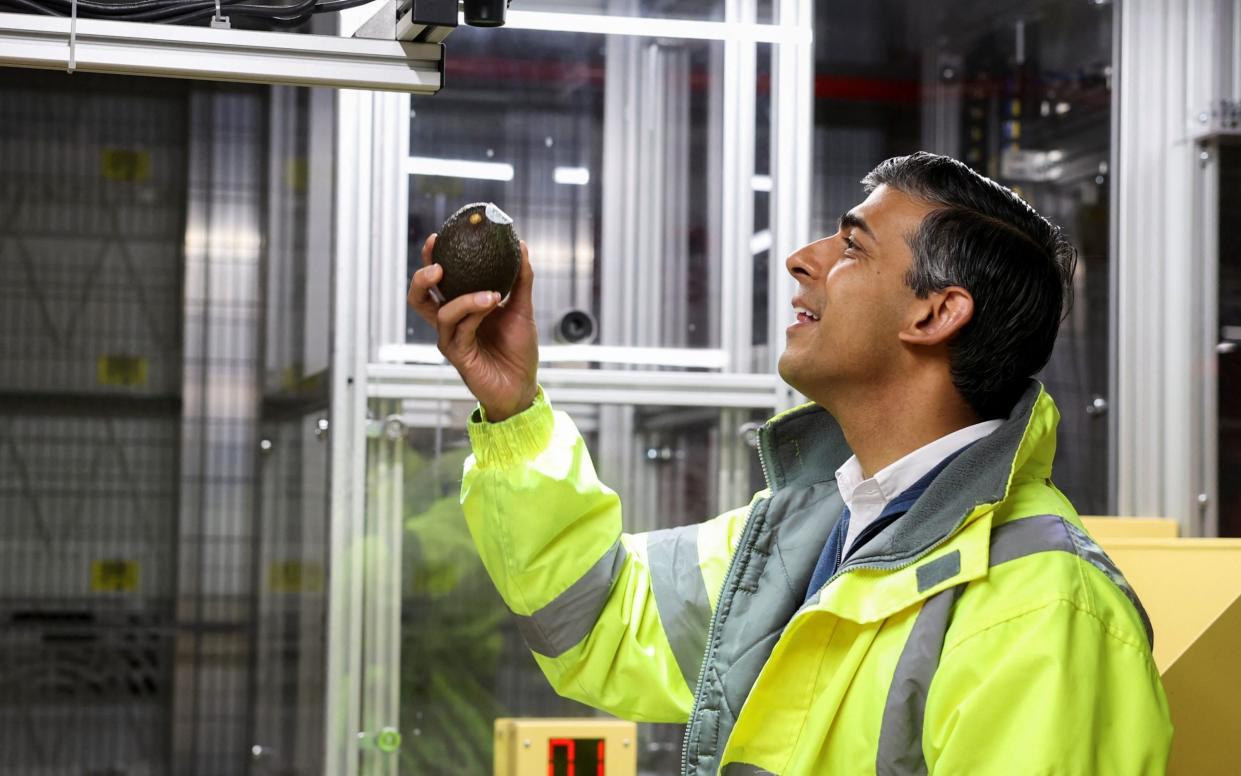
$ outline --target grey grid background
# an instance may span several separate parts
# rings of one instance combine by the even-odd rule
[[[7,70],[0,71],[0,774],[102,776],[321,772],[327,449],[314,432],[326,405],[322,379],[306,381],[292,358],[305,334],[297,290],[304,282],[306,92],[302,91]],[[259,383],[266,366],[280,395],[264,397]],[[282,233],[281,251],[265,252],[269,230]],[[268,282],[292,289],[264,297]]]

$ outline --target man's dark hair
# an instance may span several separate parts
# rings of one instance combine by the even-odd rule
[[[862,179],[868,193],[882,184],[937,206],[907,238],[914,259],[906,281],[919,298],[953,285],[965,288],[974,297],[974,315],[950,343],[951,373],[956,388],[979,415],[987,419],[1007,416],[1032,376],[1048,363],[1060,324],[1072,303],[1072,280],[1078,255],[1061,230],[1044,218],[1014,192],[979,174],[955,159],[923,152],[884,161]]]

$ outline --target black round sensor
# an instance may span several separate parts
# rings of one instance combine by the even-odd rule
[[[596,323],[592,315],[585,311],[575,309],[564,313],[556,323],[554,333],[555,339],[560,342],[571,344],[587,344],[595,339],[596,331]]]

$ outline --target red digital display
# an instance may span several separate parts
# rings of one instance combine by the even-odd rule
[[[549,740],[548,776],[605,776],[605,743],[603,739],[586,739],[554,738]]]

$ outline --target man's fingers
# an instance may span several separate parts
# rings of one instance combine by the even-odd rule
[[[411,280],[407,298],[408,304],[413,307],[423,319],[436,326],[439,305],[431,295],[430,291],[442,278],[442,266],[435,264],[430,264],[415,272]]]
[[[422,264],[425,266],[431,265],[433,260],[433,248],[438,234],[432,233],[424,243],[421,253]]]
[[[468,316],[477,315],[480,320],[495,308],[501,297],[496,292],[484,291],[458,297],[440,307],[437,313],[436,323],[439,334],[439,342],[441,350],[468,345],[478,327],[477,322],[469,327],[463,327],[463,323]]]
[[[524,241],[520,241],[521,263],[518,276],[510,293],[506,308],[533,318],[532,288],[533,284],[533,271],[527,246]]]
[[[495,307],[491,307],[480,312],[470,312],[459,321],[453,334],[453,346],[460,349],[470,346],[475,341],[478,328]]]

